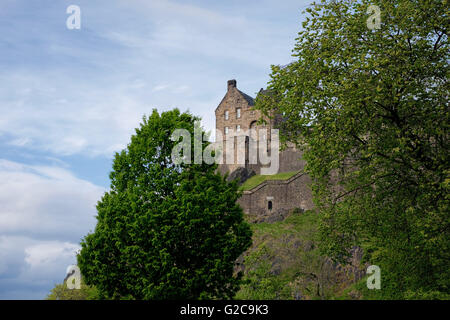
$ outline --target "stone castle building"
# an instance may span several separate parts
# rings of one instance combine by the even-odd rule
[[[228,173],[230,179],[238,178],[241,184],[254,175],[265,175],[272,163],[266,163],[269,158],[273,163],[278,152],[278,164],[272,174],[290,173],[285,175],[290,178],[285,179],[279,178],[275,175],[250,189],[244,191],[239,202],[245,213],[258,217],[264,220],[269,217],[283,217],[291,210],[297,208],[305,211],[313,208],[312,198],[310,186],[310,179],[303,171],[305,163],[302,159],[302,153],[292,145],[279,152],[276,146],[276,132],[271,130],[277,128],[277,123],[283,119],[278,116],[269,118],[263,117],[261,111],[254,109],[255,101],[252,97],[244,93],[238,89],[236,80],[229,80],[227,84],[227,91],[224,97],[215,110],[216,130],[216,142],[221,142],[223,150],[222,155],[222,162],[219,166],[219,171],[223,174]],[[264,94],[262,88],[259,94]],[[259,122],[261,118],[265,122]]]

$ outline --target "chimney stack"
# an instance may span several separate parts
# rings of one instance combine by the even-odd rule
[[[234,80],[228,80],[227,85],[228,83],[228,91],[232,88],[236,88],[236,80],[232,79]]]

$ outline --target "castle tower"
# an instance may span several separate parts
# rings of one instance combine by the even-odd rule
[[[281,115],[276,115],[273,121],[264,116],[265,124],[258,123],[262,116],[261,111],[254,109],[255,103],[253,98],[238,89],[236,80],[228,80],[227,85],[227,92],[215,110],[216,128],[221,134],[216,134],[216,142],[220,143],[223,149],[222,156],[223,164],[219,165],[219,170],[221,174],[230,173],[229,180],[239,179],[241,184],[253,174],[266,174],[267,170],[262,170],[270,166],[261,164],[260,154],[262,139],[265,143],[266,152],[272,156],[271,143],[271,130],[284,119]],[[279,176],[275,179],[265,179],[258,185],[244,191],[238,202],[243,209],[245,213],[255,216],[256,221],[274,221],[287,215],[289,211],[295,209],[308,210],[313,208],[312,196],[309,185],[311,180],[303,171],[305,162],[302,158],[302,153],[291,143],[283,151],[277,152],[279,163],[275,173],[286,173],[283,178]],[[250,151],[255,144],[255,139],[259,149],[256,155]],[[257,94],[267,94],[267,91],[262,90]],[[243,155],[239,160],[238,153]],[[263,134],[267,137],[258,137]],[[260,133],[259,129],[264,129]]]
[[[242,167],[259,175],[260,169],[259,159],[253,157],[257,156],[248,149],[252,146],[256,148],[256,144],[252,144],[249,140],[259,141],[258,133],[260,129],[267,129],[267,136],[261,137],[270,143],[270,130],[273,124],[267,119],[267,124],[258,124],[258,121],[261,117],[261,111],[254,109],[255,102],[253,98],[238,89],[236,80],[232,79],[227,82],[227,92],[215,111],[216,123],[216,129],[222,133],[223,156],[223,165],[218,166],[221,173],[227,172],[231,173],[237,169]]]

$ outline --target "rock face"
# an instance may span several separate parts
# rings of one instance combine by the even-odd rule
[[[288,210],[282,209],[272,213],[271,212],[260,214],[247,214],[247,220],[251,223],[265,223],[263,222],[272,223],[282,221],[288,216],[290,211]]]
[[[310,211],[292,210],[288,216],[275,223],[266,222],[263,227],[256,223],[252,225],[253,230],[252,245],[236,262],[235,272],[243,272],[245,280],[251,281],[242,287],[239,298],[253,300],[257,298],[272,299],[328,299],[343,296],[350,287],[365,276],[367,265],[362,262],[363,250],[359,247],[353,247],[350,251],[350,258],[345,265],[335,262],[330,258],[322,254],[319,247],[320,239],[317,234],[319,226],[319,218],[316,213]],[[347,299],[360,299],[359,293],[355,291],[348,294]]]
[[[254,175],[255,175],[255,172],[246,168],[243,167],[239,167],[230,174],[227,179],[228,181],[232,181],[237,179],[239,184],[241,185],[243,183],[248,179]]]

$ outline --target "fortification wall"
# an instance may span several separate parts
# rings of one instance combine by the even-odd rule
[[[278,173],[287,172],[299,171],[303,171],[306,163],[302,158],[302,152],[296,149],[293,145],[279,152],[279,166]],[[253,171],[257,174],[261,174],[261,167],[268,167],[271,165],[263,165],[259,164],[246,164],[245,166],[240,164],[235,165],[221,164],[218,169],[223,176],[226,172],[230,173],[240,167],[246,167],[249,172]]]
[[[302,158],[302,153],[291,144],[288,148],[280,152],[279,161],[279,168],[278,172],[286,172],[299,171],[303,171],[306,163]]]
[[[305,210],[310,210],[314,208],[311,191],[311,182],[310,177],[302,172],[301,172],[286,180],[267,180],[250,190],[244,191],[242,196],[238,201],[245,213],[258,216],[284,216],[291,210],[297,208]]]

